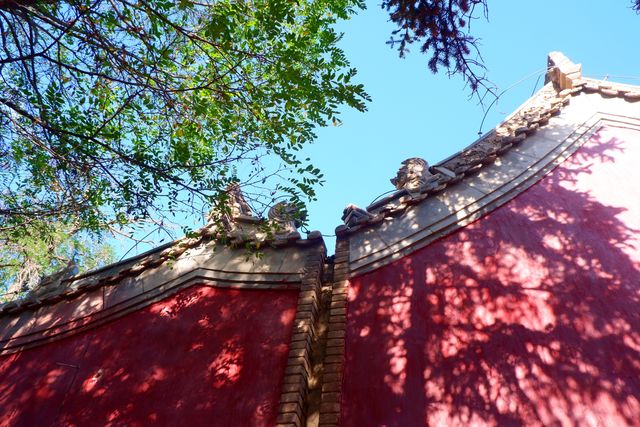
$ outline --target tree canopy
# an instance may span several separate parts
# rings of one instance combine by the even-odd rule
[[[114,250],[110,245],[96,241],[93,236],[62,222],[39,222],[30,224],[30,233],[3,239],[0,246],[0,302],[20,297],[40,283],[43,277],[52,275],[69,266],[73,266],[75,271],[86,270],[102,266],[114,260]]]
[[[257,0],[251,1],[71,0],[57,2],[41,1],[0,1],[0,226],[3,232],[23,233],[36,221],[72,221],[75,227],[96,231],[105,227],[185,211],[193,212],[224,200],[228,185],[240,182],[248,196],[266,195],[265,205],[275,197],[314,197],[313,187],[323,178],[319,170],[297,154],[301,147],[314,139],[314,127],[338,121],[338,110],[343,104],[364,111],[367,94],[353,79],[355,73],[337,44],[340,36],[331,28],[336,19],[345,19],[363,4],[358,0]]]
[[[393,31],[389,43],[392,47],[397,44],[400,56],[404,56],[412,44],[417,43],[422,53],[429,54],[428,67],[434,74],[443,68],[451,74],[460,74],[474,94],[481,88],[491,90],[487,83],[484,64],[478,46],[478,39],[471,33],[471,22],[481,16],[488,17],[487,0],[422,0],[418,1],[398,0],[383,0],[381,6],[389,12],[391,21],[396,24],[397,29]]]

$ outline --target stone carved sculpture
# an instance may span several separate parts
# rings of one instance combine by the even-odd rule
[[[405,189],[411,191],[416,190],[425,185],[433,175],[429,170],[429,164],[423,159],[415,157],[413,158],[409,158],[402,162],[402,166],[399,170],[396,177],[390,180],[393,185],[399,190]]]
[[[227,189],[227,193],[229,197],[228,204],[230,212],[231,217],[234,218],[241,216],[254,216],[251,208],[244,197],[238,184],[231,184]]]
[[[298,207],[293,204],[285,202],[279,202],[270,208],[268,212],[268,218],[276,224],[278,229],[277,234],[282,234],[297,233],[297,227],[299,227],[304,218],[298,208]]]
[[[233,228],[232,224],[236,218],[244,216],[245,217],[253,217],[253,212],[243,195],[240,186],[237,184],[232,184],[228,186],[226,191],[227,197],[225,204],[225,209],[214,208],[208,215],[207,218],[208,222],[213,222],[217,220],[222,221],[225,228]]]

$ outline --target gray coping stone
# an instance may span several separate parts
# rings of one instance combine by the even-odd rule
[[[8,340],[15,336],[15,337],[27,334],[32,330],[36,320],[35,312],[30,310],[19,313],[17,316],[5,316],[0,319],[0,342]]]
[[[174,260],[169,260],[158,266],[145,269],[137,275],[123,278],[119,283],[100,287],[87,293],[83,293],[72,299],[64,299],[53,304],[14,314],[7,314],[0,317],[0,340],[14,342],[17,337],[22,337],[29,341],[60,327],[64,328],[80,320],[85,321],[110,315],[130,306],[135,306],[148,300],[152,302],[161,296],[163,292],[181,288],[200,283],[209,286],[270,289],[298,289],[302,279],[302,273],[309,254],[319,254],[318,248],[325,245],[320,239],[312,244],[278,248],[264,247],[260,257],[250,254],[242,249],[235,249],[211,243],[200,245],[190,249]],[[126,263],[99,271],[96,275],[98,280],[118,272],[118,268],[131,263]],[[84,281],[96,278],[88,275]]]
[[[513,181],[517,177],[525,170],[535,164],[537,160],[533,157],[516,151],[510,151],[496,159],[493,163],[482,168],[478,174],[465,180],[464,184],[476,189],[486,194],[490,193]]]
[[[561,116],[551,118],[548,124],[526,139],[519,145],[513,148],[506,154],[517,153],[531,157],[535,159],[539,159],[543,157],[564,141],[569,135],[575,131],[576,127],[576,123],[568,120]],[[583,116],[579,122],[581,123],[588,119],[589,116]]]
[[[234,249],[218,246],[206,245],[191,253],[188,257],[184,257],[184,262],[191,258],[190,264],[196,263],[200,267],[218,270],[247,273],[252,272],[265,272],[295,274],[301,272],[304,267],[307,253],[314,250],[317,245],[311,245],[307,247],[295,246],[272,249],[266,246],[258,257],[242,249]],[[178,261],[173,265],[178,267]],[[182,261],[183,257],[178,260]]]
[[[559,130],[544,134],[536,134],[524,141],[523,144],[511,150],[500,157],[492,164],[484,167],[476,176],[469,178],[467,184],[487,194],[498,192],[505,193],[528,179],[560,156],[566,149],[572,145],[587,132],[592,130],[590,125],[570,124],[559,117],[552,125]],[[547,139],[552,135],[555,139]]]
[[[40,331],[58,326],[96,313],[102,310],[104,306],[103,302],[103,289],[98,289],[81,295],[71,300],[64,300],[52,305],[46,305],[41,307],[36,314],[36,322],[32,332]]]
[[[130,277],[126,278],[116,285],[106,286],[103,288],[104,296],[104,309],[112,307],[122,302],[135,297],[143,293],[143,288],[142,284],[137,277]]]
[[[431,197],[419,204],[408,208],[400,217],[384,222],[377,227],[368,229],[364,232],[353,234],[350,239],[350,261],[355,262],[364,258],[369,258],[381,252],[384,253],[388,252],[389,247],[397,242],[429,228],[440,221],[450,217],[460,210],[482,198],[485,194],[473,188],[457,183],[444,192]]]
[[[196,270],[202,270],[219,271],[217,277],[222,278],[226,273],[230,273],[237,278],[251,282],[258,279],[263,274],[291,275],[298,276],[304,267],[307,252],[314,250],[314,246],[304,247],[289,247],[277,249],[265,248],[260,258],[242,250],[208,244],[191,249],[176,260],[167,262],[155,269],[146,270],[137,277],[138,283],[142,285],[143,292],[147,292],[178,279],[182,282],[185,275]]]

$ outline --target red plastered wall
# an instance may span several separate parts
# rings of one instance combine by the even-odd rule
[[[23,426],[53,425],[80,426],[120,425],[125,426],[169,425],[204,426],[273,426],[275,422],[297,300],[297,291],[236,290],[194,286],[166,299],[103,326],[69,338],[0,359],[0,425]]]
[[[640,426],[640,186],[640,132],[610,127],[601,129],[580,150],[533,187],[490,214],[459,231],[389,265],[351,281],[348,309],[345,368],[341,409],[343,426],[483,426],[487,425],[568,426]]]

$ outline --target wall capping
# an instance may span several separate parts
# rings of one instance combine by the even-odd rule
[[[209,268],[194,261],[199,256],[207,256],[206,251],[191,258],[178,259],[173,269],[165,265],[150,269],[135,277],[125,277],[115,284],[103,284],[99,280],[94,288],[80,292],[71,297],[55,299],[15,313],[6,313],[0,317],[0,355],[13,353],[61,339],[89,329],[95,328],[164,299],[188,287],[196,285],[244,290],[262,290],[281,291],[300,290],[305,284],[305,271],[296,271],[287,262],[287,258],[294,253],[287,251],[278,253],[274,252],[273,261],[283,264],[273,267],[272,271],[263,271],[267,265],[262,259],[257,262],[254,271],[241,271],[248,266],[239,265],[240,271],[221,268]],[[307,257],[320,251],[325,251],[324,243],[294,250],[296,255]],[[296,260],[292,265],[300,264]]]
[[[536,161],[531,167],[524,170],[514,179],[498,187],[494,191],[486,192],[476,199],[428,225],[412,233],[407,234],[396,240],[388,242],[379,230],[380,224],[373,225],[353,234],[354,236],[367,231],[375,235],[377,239],[385,242],[384,247],[377,250],[368,250],[365,256],[350,261],[350,277],[358,276],[379,268],[420,249],[487,214],[513,199],[539,181],[549,172],[573,154],[598,130],[604,126],[629,126],[640,130],[640,119],[608,113],[597,112],[581,123],[576,125],[573,131],[569,134],[544,156]],[[457,183],[458,188],[475,189],[464,181]],[[390,217],[388,226],[392,229],[394,219]],[[357,245],[356,239],[351,239],[352,245]]]

